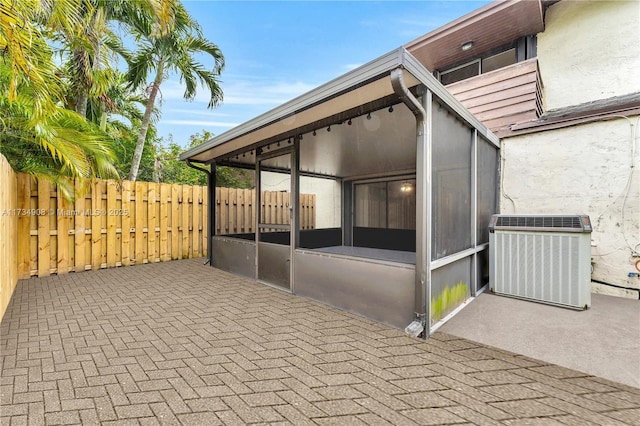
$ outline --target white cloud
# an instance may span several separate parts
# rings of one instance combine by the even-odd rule
[[[216,112],[210,110],[206,111],[201,111],[193,109],[181,108],[170,108],[166,110],[169,113],[185,114],[202,116],[209,117],[230,117],[232,114]]]
[[[241,123],[231,122],[210,121],[204,120],[181,120],[172,119],[168,120],[162,120],[162,124],[168,124],[184,126],[203,126],[214,127],[231,128],[239,125]]]
[[[364,64],[358,63],[354,64],[346,64],[342,67],[348,71],[349,71],[353,70],[359,67]]]
[[[263,105],[276,106],[294,98],[316,87],[316,85],[302,82],[303,81],[273,81],[266,79],[241,79],[237,80],[229,79],[226,83],[222,82],[222,87],[224,94],[223,104],[228,105]],[[162,85],[161,89],[162,99],[165,101],[183,99],[184,88],[177,80],[168,80]],[[209,97],[207,90],[201,87],[197,92],[195,103],[208,103]]]
[[[243,81],[236,81],[224,87],[225,94],[223,103],[229,105],[271,105],[275,106],[281,104],[315,88],[317,86],[298,81],[292,82],[271,82],[264,80],[253,81],[245,80]]]

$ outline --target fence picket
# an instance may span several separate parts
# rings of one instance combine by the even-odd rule
[[[130,202],[131,196],[131,186],[132,182],[128,181],[122,181],[121,198],[122,219],[121,224],[121,264],[128,267],[131,263],[131,227],[132,207]]]
[[[140,264],[145,263],[147,250],[145,234],[146,216],[146,206],[144,202],[144,198],[146,190],[146,182],[135,182],[135,259],[135,264],[139,265]]]
[[[171,254],[170,252],[171,259],[180,259],[180,254],[179,245],[180,243],[178,227],[179,229],[179,190],[180,186],[176,184],[171,186],[171,206],[170,210],[171,214]]]
[[[75,203],[75,213],[74,246],[74,256],[75,264],[74,270],[77,272],[84,271],[86,267],[86,249],[85,245],[86,237],[85,198],[82,185],[79,180],[76,180],[74,187],[76,196]]]
[[[57,188],[56,198],[57,202],[56,208],[57,236],[57,261],[56,270],[58,274],[67,274],[69,267],[69,231],[70,219],[72,216],[69,211],[69,205],[62,193],[60,188]]]
[[[208,204],[209,206],[208,197],[208,187],[204,186],[202,190],[203,193],[202,198],[202,255],[207,257],[208,253],[209,228],[208,223]]]
[[[147,245],[148,261],[151,263],[157,262],[158,256],[156,245],[156,224],[157,220],[156,205],[156,197],[158,186],[158,184],[154,182],[149,182],[147,189]]]
[[[192,187],[187,185],[183,185],[182,188],[183,197],[182,200],[182,215],[181,219],[182,237],[182,245],[181,250],[182,254],[182,258],[189,258],[191,253],[189,241],[190,232],[189,201],[193,199],[193,194]]]
[[[100,218],[101,208],[102,194],[99,181],[95,178],[91,184],[91,208],[88,215],[91,225],[91,269],[96,270],[101,268],[101,242],[102,231]]]
[[[229,188],[216,188],[220,190],[218,201],[219,211],[219,223],[216,224],[219,226],[219,233],[224,235],[229,234],[228,227],[228,204]]]
[[[18,260],[18,278],[22,279],[30,277],[30,223],[30,217],[23,213],[30,208],[31,196],[31,192],[32,176],[18,172],[17,177],[17,201],[18,217],[17,242],[18,252],[17,256]]]
[[[119,251],[116,245],[116,235],[117,217],[119,210],[116,201],[116,193],[117,189],[115,181],[110,180],[106,182],[107,201],[106,206],[107,225],[106,230],[107,243],[106,256],[107,268],[116,267],[116,255]]]
[[[50,200],[50,183],[42,179],[37,182],[37,190],[38,196],[36,216],[37,216],[38,234],[38,259],[37,263],[38,267],[38,276],[42,277],[49,276],[51,263],[50,260],[50,220],[49,216]]]
[[[166,261],[170,259],[169,252],[168,228],[169,220],[169,210],[170,206],[168,202],[170,188],[169,184],[160,184],[160,229],[159,236],[160,244],[159,249],[160,261]]]

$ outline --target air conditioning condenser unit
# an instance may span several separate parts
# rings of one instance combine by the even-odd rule
[[[494,293],[577,309],[587,309],[591,304],[591,224],[588,215],[493,215],[489,225],[490,237],[490,288]]]

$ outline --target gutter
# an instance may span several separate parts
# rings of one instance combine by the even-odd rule
[[[431,102],[432,96],[430,90],[424,90],[422,103],[410,92],[404,81],[403,75],[404,70],[401,66],[392,70],[390,75],[392,87],[399,98],[414,114],[416,118],[416,140],[417,144],[416,161],[416,266],[414,293],[415,297],[414,302],[415,320],[405,328],[405,332],[417,337],[421,334],[425,339],[431,334],[430,325],[431,275],[430,273],[431,243],[431,134],[428,128],[431,124]]]
[[[207,189],[208,187],[207,196],[208,205],[207,214],[207,225],[209,235],[207,237],[207,251],[208,257],[204,264],[208,264],[212,265],[213,259],[212,246],[213,248],[213,236],[215,236],[215,201],[216,173],[215,175],[216,166],[215,162],[211,162],[211,170],[208,170],[203,167],[200,167],[193,164],[190,159],[186,159],[185,162],[191,168],[206,173],[207,177]]]

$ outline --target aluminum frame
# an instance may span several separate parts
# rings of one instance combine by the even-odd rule
[[[404,328],[413,318],[415,269],[413,265],[354,257],[302,249],[297,249],[294,257],[297,294],[335,306],[399,328]]]
[[[299,196],[299,175],[298,171],[299,145],[296,144],[264,153],[257,154],[255,167],[256,179],[256,203],[258,207],[256,215],[256,231],[255,242],[256,246],[255,265],[255,276],[257,280],[292,292],[294,284],[293,275],[293,251],[299,239],[299,230],[297,224]],[[261,174],[263,161],[282,156],[289,156],[291,167],[289,171],[290,181],[290,191],[294,196],[290,210],[290,224],[270,224],[262,223],[261,210],[262,200],[261,191]],[[290,237],[288,249],[283,249],[281,245],[260,241],[261,229],[279,229],[289,231]]]
[[[212,252],[211,259],[211,265],[217,268],[253,279],[256,279],[256,270],[255,265],[257,252],[255,242],[231,237],[219,236],[212,236],[211,241]]]
[[[478,290],[477,269],[478,254],[486,249],[486,245],[477,245],[477,233],[473,231],[472,247],[432,262],[432,163],[434,104],[435,99],[472,131],[471,202],[472,206],[471,229],[477,231],[477,144],[480,136],[499,150],[499,139],[488,130],[470,113],[411,55],[405,49],[400,48],[283,105],[184,153],[181,158],[205,163],[210,162],[227,163],[244,151],[255,150],[256,187],[260,188],[261,161],[289,152],[291,163],[291,190],[295,199],[292,203],[289,252],[289,285],[292,292],[316,298],[319,290],[323,301],[339,306],[345,303],[320,288],[312,289],[313,285],[334,288],[332,282],[338,282],[347,288],[360,289],[365,298],[369,295],[358,276],[369,276],[377,287],[379,277],[391,277],[388,271],[410,270],[413,278],[413,315],[408,315],[420,319],[425,327],[425,338],[431,333],[431,301],[432,271],[468,257],[471,263],[470,282],[471,293],[476,294]],[[382,102],[395,106],[402,102],[415,115],[416,179],[416,266],[408,269],[405,264],[315,253],[304,249],[299,249],[299,186],[300,168],[300,138],[315,129],[347,119],[350,115],[359,116],[386,106]],[[345,201],[353,198],[353,192],[345,189],[349,181],[406,173],[407,169],[401,170],[392,169],[359,176],[334,176],[343,180],[343,241],[348,243],[352,235],[344,230],[345,225],[353,226]],[[382,302],[368,304],[374,307],[372,311],[365,307],[358,308],[358,312],[402,328],[401,321],[388,319],[393,315]],[[288,139],[294,139],[294,147],[259,154],[257,148]],[[260,236],[260,217],[256,214],[255,276],[259,277],[260,253]],[[316,270],[310,272],[309,258],[324,263],[324,277]],[[391,310],[404,310],[402,303]],[[377,270],[378,274],[368,275],[368,270]],[[406,302],[405,286],[401,298]],[[400,316],[404,322],[406,312],[401,312]],[[353,280],[344,280],[343,276],[351,276]],[[260,206],[260,190],[257,199]],[[394,294],[385,294],[393,299]]]

